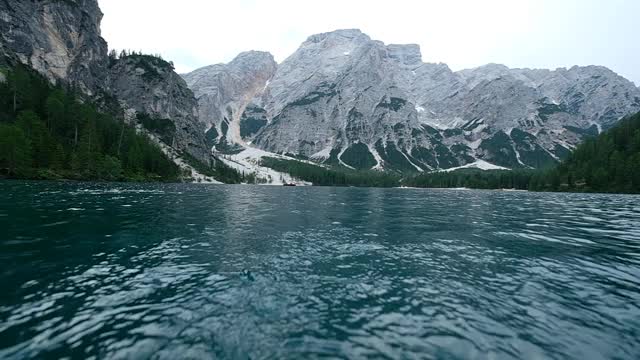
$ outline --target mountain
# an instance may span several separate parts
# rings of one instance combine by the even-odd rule
[[[254,146],[267,151],[310,159],[319,162],[359,169],[381,169],[410,172],[480,165],[498,168],[536,168],[549,166],[566,157],[581,141],[610,127],[626,115],[640,110],[640,88],[605,67],[592,66],[552,70],[512,69],[497,63],[453,73],[446,64],[423,63],[419,45],[386,45],[355,29],[313,35],[293,54],[277,66],[277,71],[260,59],[253,62],[258,72],[241,71],[241,75],[231,70],[239,67],[233,63],[200,69],[183,76],[199,98],[201,118],[209,124],[222,124],[210,138],[215,140],[217,150],[226,150],[224,142],[235,147]],[[217,79],[229,73],[255,86],[237,88]],[[243,68],[250,68],[251,57],[244,57]],[[240,133],[239,139],[237,128],[251,129]],[[234,94],[227,97],[218,94]]]
[[[170,63],[154,56],[136,54],[122,55],[118,60],[112,62],[109,73],[108,92],[118,98],[122,107],[136,117],[130,116],[129,121],[134,123],[144,117],[149,117],[149,121],[141,123],[145,128],[158,136],[168,145],[179,148],[199,159],[208,159],[210,153],[205,143],[204,134],[198,119],[198,104],[192,92],[182,78],[176,73]]]
[[[51,0],[33,1],[5,0],[0,2],[0,68],[11,68],[20,63],[37,71],[52,83],[72,89],[151,137],[179,164],[184,165],[183,157],[193,158],[207,165],[215,161],[210,151],[230,155],[223,162],[241,171],[263,171],[259,176],[274,178],[282,175],[258,168],[259,158],[280,153],[280,159],[300,158],[313,162],[356,169],[381,169],[399,172],[418,172],[465,167],[500,168],[533,168],[549,166],[566,157],[580,142],[609,128],[626,115],[640,110],[640,89],[608,69],[594,66],[552,70],[511,69],[502,65],[492,64],[473,69],[453,72],[444,64],[424,63],[418,45],[386,45],[353,28],[310,36],[296,52],[278,65],[269,53],[251,51],[241,54],[229,64],[212,65],[181,76],[175,73],[172,64],[156,56],[108,53],[107,44],[100,34],[101,14],[97,0]],[[0,71],[0,81],[5,81],[6,71]]]
[[[221,64],[205,67],[183,76],[189,86],[194,92],[199,104],[199,117],[201,122],[205,124],[207,140],[210,147],[217,146],[223,146],[230,142],[236,144],[243,144],[243,135],[251,134],[252,124],[245,120],[242,128],[240,119],[243,114],[252,110],[248,107],[253,98],[263,92],[268,80],[275,74],[277,64],[271,54],[263,52],[251,51],[240,54],[228,64]]]
[[[169,63],[155,57],[127,54],[119,58],[113,54],[109,55],[106,41],[101,37],[100,26],[102,15],[97,0],[46,0],[40,1],[4,0],[0,3],[0,67],[11,67],[19,63],[28,66],[47,78],[52,83],[76,89],[87,98],[108,105],[108,110],[113,111],[113,100],[123,108],[115,111],[123,110],[130,125],[138,126],[139,115],[170,122],[175,134],[165,144],[180,153],[185,153],[207,164],[211,162],[210,151],[206,145],[200,124],[197,119],[197,103],[193,94],[182,78],[177,75]]]

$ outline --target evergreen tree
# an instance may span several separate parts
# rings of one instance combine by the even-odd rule
[[[54,132],[61,126],[64,118],[64,97],[62,92],[58,90],[51,93],[46,101],[47,123],[47,127],[49,131]]]
[[[179,180],[180,169],[156,146],[145,136],[138,134],[122,121],[116,121],[112,115],[98,112],[92,103],[60,88],[53,87],[40,75],[18,64],[14,69],[4,72],[7,81],[0,82],[0,170],[0,175],[15,177],[59,178],[121,180]],[[139,159],[134,161],[137,175],[133,178],[122,177],[122,162],[128,158],[125,149],[133,148]],[[71,167],[66,163],[71,159]]]
[[[50,138],[45,125],[36,113],[30,110],[24,110],[18,115],[16,123],[18,127],[20,127],[31,143],[33,166],[34,168],[47,167],[49,164]]]
[[[52,150],[50,165],[51,169],[58,170],[64,170],[66,162],[66,157],[63,146],[58,143],[53,143]]]
[[[12,125],[0,123],[0,168],[5,169],[8,175],[19,175],[27,169],[31,167],[31,148],[27,137],[19,127]]]

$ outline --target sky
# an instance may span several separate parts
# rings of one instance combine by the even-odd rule
[[[359,28],[373,39],[395,44],[415,43],[421,46],[424,62],[445,62],[454,71],[496,62],[511,67],[546,68],[570,67],[574,65],[604,65],[640,86],[640,28],[637,21],[640,10],[640,0],[354,0],[228,0],[98,0],[103,12],[102,34],[112,49],[141,50],[146,53],[159,54],[175,63],[178,72],[187,72],[206,65],[229,62],[240,52],[250,50],[270,51],[279,63],[295,51],[310,35],[339,29]]]

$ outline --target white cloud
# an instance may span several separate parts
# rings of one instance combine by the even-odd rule
[[[279,62],[290,54],[310,35],[342,28],[359,28],[373,38],[389,43],[417,43],[421,45],[424,61],[448,63],[454,70],[478,66],[490,62],[503,63],[512,67],[556,67],[594,64],[608,66],[640,84],[640,43],[634,38],[637,30],[634,17],[640,12],[640,0],[562,0],[438,0],[397,0],[391,1],[367,0],[246,0],[234,1],[170,0],[99,0],[104,13],[103,34],[112,48],[141,50],[151,53],[160,53],[166,58],[174,61],[179,71],[186,71],[213,63],[227,62],[241,51],[252,50],[271,51]]]

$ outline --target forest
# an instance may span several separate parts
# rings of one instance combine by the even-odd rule
[[[5,177],[29,179],[60,179],[126,181],[178,181],[182,172],[151,140],[112,115],[99,111],[96,105],[78,96],[73,89],[52,85],[44,77],[19,64],[11,69],[2,69],[2,80],[0,84],[0,174]],[[103,102],[116,101],[105,97]]]
[[[393,187],[398,186],[401,178],[399,174],[391,172],[365,171],[358,171],[345,168],[331,167],[325,167],[300,161],[266,157],[261,160],[261,166],[268,167],[280,172],[285,172],[298,179],[309,182],[317,186],[345,186],[368,187]]]

